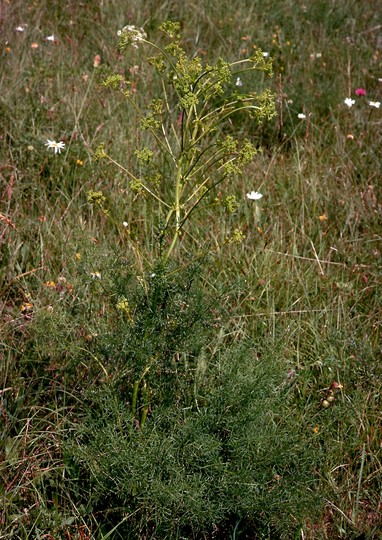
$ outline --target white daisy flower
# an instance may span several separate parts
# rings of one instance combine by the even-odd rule
[[[260,193],[255,191],[252,191],[248,193],[247,192],[246,196],[248,199],[253,200],[258,200],[262,198],[264,196]]]
[[[55,154],[60,153],[65,147],[65,143],[61,141],[57,142],[53,140],[49,140],[48,138],[47,143],[45,143],[45,146],[49,149],[54,149]]]
[[[380,102],[369,101],[369,105],[376,108],[380,108],[380,104],[381,106]]]
[[[306,115],[302,113],[299,113],[298,116],[299,119],[305,119],[306,117]]]
[[[350,108],[355,104],[355,100],[354,100],[349,97],[344,100],[344,104],[348,106]]]

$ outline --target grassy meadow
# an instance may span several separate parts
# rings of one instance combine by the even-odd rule
[[[0,6],[0,418],[0,538],[65,540],[200,539],[376,539],[382,537],[382,434],[381,289],[382,11],[374,0],[228,0],[41,1],[3,0]],[[179,21],[181,41],[160,30],[162,22]],[[116,33],[127,25],[137,27],[120,35]]]

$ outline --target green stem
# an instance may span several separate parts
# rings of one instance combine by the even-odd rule
[[[361,490],[363,473],[366,455],[366,447],[364,443],[363,446],[361,459],[361,463],[358,482],[356,498],[355,505],[352,518],[354,523],[357,524],[358,515],[359,507],[360,494]]]
[[[131,172],[116,161],[107,154],[105,154],[106,158],[112,163],[134,180],[139,181]],[[144,184],[141,181],[142,188],[146,191],[159,202],[168,208],[170,208],[170,205],[169,205],[159,197]]]
[[[165,225],[168,225],[171,217],[175,211],[175,228],[171,242],[169,247],[163,259],[164,263],[166,263],[175,247],[179,237],[180,226],[181,222],[181,212],[182,206],[180,201],[182,188],[182,182],[184,182],[183,171],[183,156],[180,156],[177,167],[177,172],[175,184],[174,203],[172,208],[168,213],[165,221]]]
[[[206,190],[201,196],[192,206],[186,213],[180,225],[179,230],[181,230],[186,222],[189,218],[190,214],[195,210],[200,203],[206,196],[209,192],[222,182],[225,178],[221,178]]]
[[[149,383],[147,383],[144,389],[144,404],[142,412],[140,425],[142,430],[146,421],[149,408],[150,400],[150,387]]]
[[[133,426],[136,414],[137,400],[138,393],[139,387],[139,382],[141,381],[137,381],[134,383],[133,390],[132,401],[131,408],[132,418],[131,431],[133,428]]]
[[[148,128],[158,144],[159,148],[166,154],[170,155],[173,161],[175,161],[175,158],[171,150],[171,148],[168,148],[162,141],[156,132],[153,128],[149,126]],[[129,102],[133,107],[141,120],[145,118],[143,113],[142,112],[132,99],[124,91],[120,90],[121,93],[126,97]]]

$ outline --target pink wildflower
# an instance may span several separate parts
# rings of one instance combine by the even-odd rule
[[[362,88],[357,88],[355,91],[355,95],[360,96],[365,96],[366,94],[366,90]]]

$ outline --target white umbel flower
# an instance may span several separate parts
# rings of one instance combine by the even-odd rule
[[[131,43],[134,48],[138,48],[138,43],[144,41],[147,37],[147,35],[143,28],[139,28],[133,25],[126,25],[122,30],[118,30],[117,35],[120,37],[124,33],[129,33],[130,35],[130,39]]]

